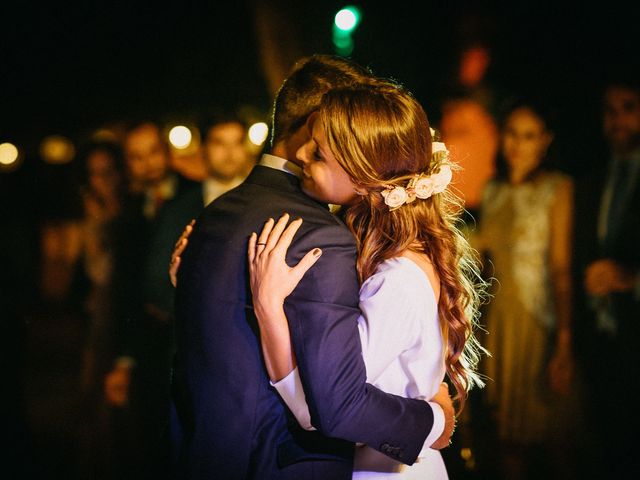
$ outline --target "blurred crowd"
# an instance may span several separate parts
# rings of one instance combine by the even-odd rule
[[[612,78],[601,89],[601,139],[589,139],[592,155],[581,173],[563,171],[554,157],[557,136],[552,105],[528,95],[503,95],[482,86],[487,53],[478,48],[468,50],[457,87],[442,104],[438,131],[461,166],[453,182],[467,203],[464,230],[482,257],[492,294],[484,303],[482,342],[491,354],[481,364],[487,387],[473,392],[450,448],[443,451],[452,478],[606,478],[634,467],[633,444],[623,441],[636,431],[637,420],[628,397],[639,366],[634,354],[639,341],[640,265],[640,78]],[[167,470],[156,456],[169,460],[165,434],[172,352],[173,289],[168,276],[169,259],[182,230],[208,203],[243,182],[261,153],[247,142],[247,125],[238,115],[226,114],[209,118],[200,125],[201,149],[190,158],[176,156],[169,146],[162,125],[149,119],[125,124],[112,139],[91,139],[79,148],[71,174],[47,177],[56,188],[72,192],[65,203],[45,198],[19,177],[2,195],[1,263],[8,273],[2,277],[4,327],[9,383],[15,393],[6,396],[13,460],[29,464],[29,418],[24,405],[25,338],[35,303],[49,316],[60,309],[73,310],[82,320],[82,349],[75,395],[71,471],[78,478],[142,478],[144,472],[160,479]],[[8,192],[18,191],[24,204],[17,209]],[[29,197],[51,205],[32,211]]]
[[[24,359],[25,315],[54,317],[64,311],[80,318],[82,343],[73,403],[74,413],[72,470],[80,478],[139,478],[153,466],[161,474],[163,466],[150,460],[162,445],[168,407],[172,345],[173,288],[168,277],[169,260],[176,241],[186,224],[193,220],[208,203],[241,183],[254,165],[258,152],[248,139],[246,121],[235,113],[217,113],[205,119],[200,126],[201,147],[187,158],[170,147],[163,125],[150,119],[123,124],[111,138],[91,138],[81,145],[70,166],[59,167],[49,195],[55,190],[63,196],[42,199],[51,203],[26,217],[21,206],[3,224],[3,244],[9,268],[3,298],[11,309],[7,327],[22,330],[6,332],[14,343],[14,354],[7,359]],[[23,395],[18,393],[11,412],[25,408]],[[17,393],[24,387],[25,379],[16,374]],[[28,424],[16,424],[16,430],[27,435]],[[4,206],[16,205],[16,198],[7,198]],[[28,444],[16,450],[28,456]]]

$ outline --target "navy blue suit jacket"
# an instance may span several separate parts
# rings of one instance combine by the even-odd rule
[[[363,442],[404,463],[413,464],[433,424],[433,412],[426,402],[398,397],[380,391],[367,383],[357,325],[359,286],[355,270],[356,250],[354,240],[346,226],[322,205],[303,194],[295,177],[269,167],[257,166],[243,184],[212,202],[198,218],[180,267],[176,297],[176,353],[173,384],[174,417],[172,423],[172,443],[177,476],[185,478],[260,479],[316,478],[351,479],[353,442]],[[311,248],[322,247],[323,255],[307,273],[285,305],[301,375],[316,432],[302,431],[270,384],[261,354],[258,329],[251,305],[246,254],[247,243],[250,232],[259,232],[268,217],[276,219],[284,212],[304,220],[288,253],[289,265],[296,264]]]

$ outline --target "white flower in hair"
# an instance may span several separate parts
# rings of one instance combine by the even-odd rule
[[[416,182],[413,188],[415,192],[416,197],[420,199],[426,199],[430,197],[434,192],[434,183],[431,177],[420,177]]]
[[[452,178],[452,173],[451,168],[448,164],[444,164],[440,168],[438,172],[427,176],[419,176],[413,185],[413,190],[417,198],[422,199],[426,199],[445,190],[446,187],[450,182]]]
[[[446,164],[442,164],[438,172],[429,176],[429,178],[433,183],[433,194],[435,194],[443,192],[452,179],[452,171],[450,165]]]
[[[442,151],[448,153],[445,143],[441,142],[432,142],[432,155]]]
[[[452,172],[451,165],[447,163],[449,152],[446,146],[443,142],[434,142],[432,144],[432,165],[438,165],[437,172],[429,174],[422,173],[414,175],[409,181],[405,187],[389,184],[384,186],[384,190],[380,193],[384,198],[385,204],[389,207],[389,211],[395,210],[405,204],[411,203],[418,199],[427,199],[436,194],[442,193],[446,188],[452,179]],[[430,129],[433,137],[435,131]]]
[[[392,210],[398,208],[402,205],[407,201],[409,196],[405,188],[398,186],[392,187],[388,185],[387,189],[382,191],[381,193],[385,200],[385,204]]]

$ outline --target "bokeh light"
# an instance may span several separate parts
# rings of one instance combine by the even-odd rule
[[[187,127],[183,125],[179,125],[172,128],[169,133],[169,140],[172,146],[178,149],[186,149],[191,144],[192,138],[192,134],[191,130]]]
[[[249,139],[253,145],[259,146],[263,144],[267,138],[269,129],[266,123],[262,122],[259,122],[252,124],[248,131]]]
[[[6,142],[0,144],[0,165],[5,166],[9,166],[17,162],[19,156],[19,152],[17,147],[10,143]]]
[[[345,7],[336,13],[335,18],[335,24],[338,29],[345,31],[352,31],[357,25],[359,20],[358,11],[353,7]]]
[[[41,142],[39,151],[42,158],[46,163],[57,164],[62,164],[70,162],[75,157],[75,148],[73,142],[69,139],[60,135],[51,135],[44,138]]]

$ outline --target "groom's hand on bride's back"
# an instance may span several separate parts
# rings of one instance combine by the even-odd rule
[[[432,449],[442,449],[448,447],[451,442],[451,438],[455,429],[456,418],[455,417],[455,411],[452,400],[449,394],[448,385],[444,382],[442,382],[438,392],[430,401],[438,404],[443,409],[445,420],[445,426],[442,434],[431,446]]]

